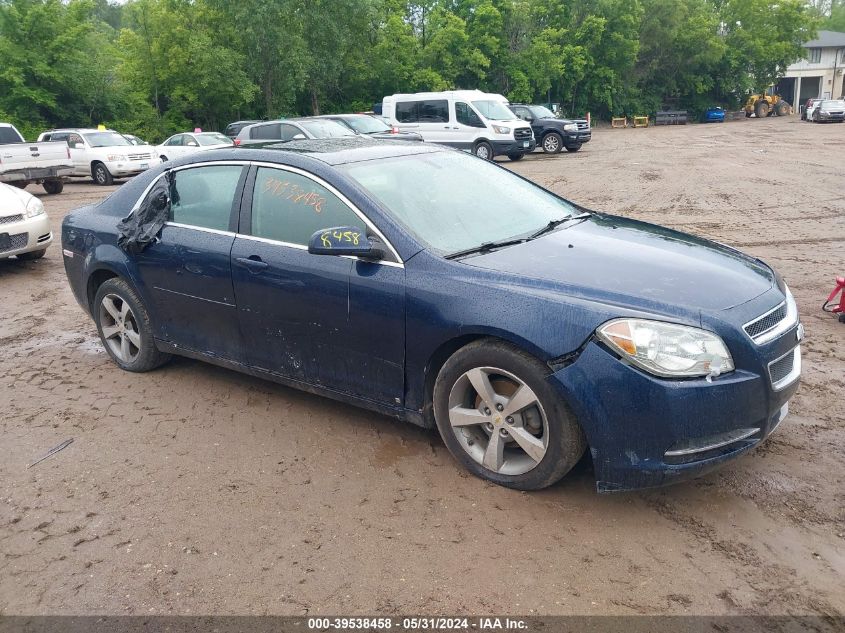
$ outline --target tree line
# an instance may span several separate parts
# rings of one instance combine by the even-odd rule
[[[767,88],[782,69],[803,55],[802,43],[811,39],[824,20],[842,19],[844,0],[822,0],[823,8],[801,0],[130,0],[120,5],[103,0],[0,0],[0,120],[14,122],[28,139],[48,127],[104,124],[157,142],[173,132],[196,128],[222,130],[231,120],[368,110],[386,94],[470,87],[503,94],[513,101],[560,103],[565,114],[579,117],[589,110],[594,117],[653,113],[665,105],[697,111],[712,105],[735,107],[751,92]]]

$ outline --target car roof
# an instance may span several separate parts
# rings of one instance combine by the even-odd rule
[[[257,160],[285,163],[283,155],[287,153],[303,155],[333,166],[349,163],[431,153],[456,151],[447,147],[434,144],[390,140],[386,141],[356,136],[283,142],[271,141],[228,149],[214,149],[214,160],[226,159]],[[207,160],[211,152],[202,152]]]

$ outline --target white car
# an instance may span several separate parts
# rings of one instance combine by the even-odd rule
[[[70,149],[71,158],[74,164],[72,176],[91,176],[95,183],[101,185],[112,185],[115,178],[133,177],[161,163],[153,147],[148,145],[135,145],[123,135],[113,130],[89,129],[61,129],[47,131],[40,135],[38,141],[65,141]]]
[[[19,188],[0,183],[0,258],[15,256],[19,259],[32,260],[43,257],[53,238],[48,217],[40,199]]]
[[[199,151],[223,147],[230,147],[235,144],[229,137],[217,132],[200,132],[196,133],[184,133],[173,135],[161,144],[155,147],[155,150],[162,161],[171,160]]]

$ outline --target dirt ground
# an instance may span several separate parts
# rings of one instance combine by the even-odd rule
[[[588,460],[554,488],[532,495],[495,487],[468,475],[453,462],[437,435],[370,413],[194,361],[180,360],[146,375],[118,371],[102,350],[93,324],[74,301],[65,280],[59,243],[39,262],[0,261],[0,614],[525,614],[843,614],[845,606],[845,326],[819,309],[836,276],[845,273],[844,125],[815,126],[790,117],[681,127],[595,131],[594,140],[578,154],[534,155],[510,167],[588,207],[669,225],[744,249],[780,269],[796,295],[806,329],[803,382],[786,421],[762,447],[709,476],[669,488],[632,494],[597,495]],[[109,190],[82,183],[44,200],[56,232],[66,211],[103,197]],[[71,446],[29,470],[26,465],[69,437]]]

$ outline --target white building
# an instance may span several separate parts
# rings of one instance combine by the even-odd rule
[[[777,85],[777,93],[794,106],[797,113],[809,98],[841,98],[845,93],[845,33],[830,31],[819,31],[817,39],[808,42],[803,45],[806,51],[805,58],[789,66],[784,76]]]

